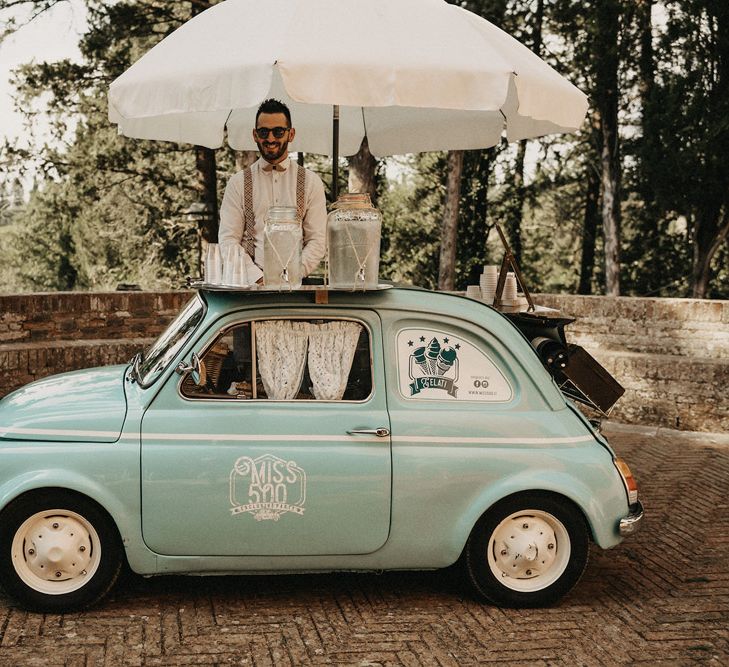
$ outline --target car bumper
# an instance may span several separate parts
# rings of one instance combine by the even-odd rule
[[[639,501],[629,507],[630,513],[619,521],[619,534],[624,537],[636,533],[639,529],[643,520],[644,510],[642,503]]]

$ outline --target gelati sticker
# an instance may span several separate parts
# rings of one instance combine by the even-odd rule
[[[413,399],[500,402],[510,401],[513,395],[511,386],[489,357],[473,345],[456,335],[433,329],[404,329],[398,333],[396,341],[400,392],[404,397]]]

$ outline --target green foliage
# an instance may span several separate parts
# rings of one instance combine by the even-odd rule
[[[416,156],[408,156],[398,160],[400,175],[380,197],[379,206],[383,213],[383,239],[380,268],[383,277],[399,282],[416,284],[425,287],[433,288],[437,285],[439,239],[444,190],[442,179],[446,157],[441,153],[424,153]]]
[[[196,183],[194,147],[147,141],[133,141],[119,136],[107,120],[106,95],[110,82],[159,40],[190,17],[190,4],[131,0],[111,4],[95,0],[87,0],[89,29],[79,44],[84,60],[81,65],[65,61],[22,66],[15,79],[22,107],[29,108],[40,95],[47,96],[53,132],[52,144],[43,146],[36,157],[46,178],[31,194],[28,204],[16,218],[14,228],[1,252],[3,264],[13,266],[13,280],[5,284],[5,289],[113,289],[118,282],[139,283],[147,288],[180,286],[186,275],[197,273],[197,234],[194,226],[185,221],[185,209],[199,197]],[[28,154],[6,145],[0,158],[6,168],[21,171]],[[230,152],[220,151],[220,168],[231,172],[233,161]],[[68,122],[76,119],[76,127],[69,133]]]
[[[668,14],[667,29],[659,43],[661,57],[650,107],[656,141],[645,143],[638,157],[652,168],[648,175],[654,185],[657,204],[668,218],[684,217],[687,222],[687,236],[692,242],[694,256],[706,256],[723,233],[725,251],[729,226],[729,162],[726,157],[729,152],[729,5],[708,0],[681,0],[667,3]],[[729,284],[713,281],[716,293],[729,297]],[[695,261],[692,276],[695,295],[699,278]]]
[[[15,73],[19,104],[32,120],[39,106],[52,122],[51,142],[32,152],[7,144],[0,151],[0,277],[5,290],[113,288],[118,282],[137,282],[148,288],[178,286],[185,275],[197,273],[197,230],[185,220],[184,210],[200,197],[193,147],[160,142],[134,141],[117,136],[107,119],[106,94],[111,81],[166,35],[213,1],[171,2],[160,0],[88,0],[88,30],[80,42],[82,62],[34,63]],[[645,21],[653,0],[609,0],[620,16],[618,42],[622,175],[622,284],[624,294],[689,296],[701,278],[696,267],[713,252],[707,296],[729,298],[729,246],[721,237],[729,219],[729,3],[712,0],[655,0],[667,13],[660,30]],[[521,230],[523,272],[533,290],[576,291],[583,259],[588,175],[599,172],[602,146],[593,109],[582,133],[528,142],[523,180],[516,146],[501,145],[486,151],[467,151],[464,156],[456,264],[457,287],[475,283],[482,264],[500,262],[503,252],[492,226],[499,222],[513,241]],[[445,197],[446,155],[434,153],[394,159],[379,166],[378,204],[383,213],[382,274],[389,278],[434,287],[437,283],[440,230]],[[595,100],[605,92],[596,88],[601,61],[596,16],[607,0],[452,0],[456,4],[481,14],[528,45],[542,43],[541,56]],[[41,13],[60,0],[0,0],[0,15],[8,32],[18,28],[17,17],[2,13],[14,4]],[[217,150],[219,197],[235,162],[232,150]],[[13,192],[15,175],[37,168],[39,183],[27,196]],[[595,292],[604,282],[599,227],[596,255],[587,268]],[[331,186],[331,160],[306,155],[306,165],[320,173],[328,190]],[[340,167],[340,191],[346,191],[346,166]]]

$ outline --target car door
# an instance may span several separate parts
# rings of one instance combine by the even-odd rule
[[[203,359],[207,376],[202,387],[173,374],[145,412],[141,428],[142,517],[144,541],[155,552],[171,555],[313,555],[373,553],[387,541],[390,525],[391,461],[388,412],[386,406],[380,321],[375,312],[365,310],[334,315],[328,310],[302,309],[276,313],[274,318],[266,311],[224,319],[198,341],[196,349]],[[274,364],[246,350],[260,349],[264,324],[276,320],[302,328],[320,328],[330,322],[355,322],[361,331],[343,399],[316,400],[302,384],[297,398],[267,399],[261,373],[268,362],[268,373],[277,374],[280,365],[291,366],[288,350],[282,358],[280,345],[273,345]],[[305,383],[314,375],[306,366]],[[268,391],[280,378],[270,377]],[[310,358],[314,345],[306,349]]]

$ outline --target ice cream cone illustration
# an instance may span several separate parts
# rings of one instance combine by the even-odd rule
[[[428,362],[426,359],[426,352],[425,347],[420,347],[415,349],[412,356],[417,364],[421,369],[424,375],[429,375],[429,367]]]
[[[435,374],[439,376],[442,376],[446,374],[454,364],[457,354],[455,350],[451,347],[445,347],[440,350],[437,360],[437,366]]]
[[[441,347],[436,338],[434,336],[429,343],[427,351],[428,364],[429,368],[429,375],[435,375],[437,367],[437,361],[438,357]]]

